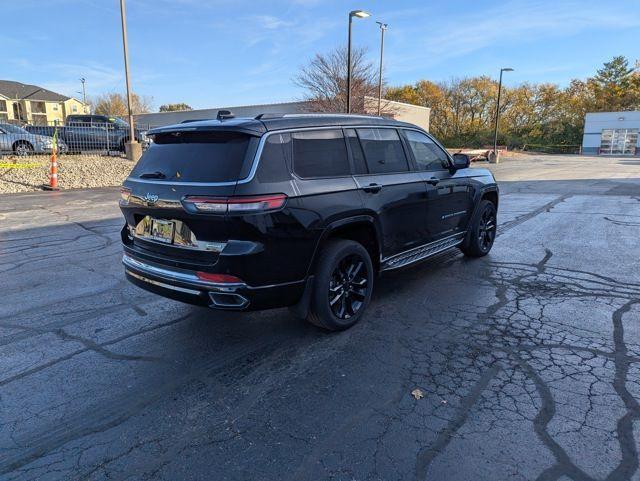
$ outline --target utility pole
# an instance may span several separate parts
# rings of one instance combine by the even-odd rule
[[[131,160],[137,160],[141,153],[140,149],[134,147],[139,145],[135,139],[135,135],[132,108],[132,99],[130,77],[129,73],[128,50],[126,20],[126,13],[125,0],[120,0],[122,31],[124,57],[125,75],[127,95],[128,113],[129,127],[130,131],[129,136],[129,150],[127,153],[127,157]]]
[[[380,26],[381,34],[380,60],[379,69],[378,94],[378,100],[377,115],[380,116],[381,114],[381,108],[382,86],[383,65],[384,43],[384,38],[385,32],[388,26],[387,24],[377,21],[379,22],[375,22]]]

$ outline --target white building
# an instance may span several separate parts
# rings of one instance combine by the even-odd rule
[[[623,112],[603,112],[586,114],[582,146],[582,153],[586,155],[640,155],[640,149],[638,143],[638,133],[640,129],[640,111],[627,111]]]
[[[237,117],[254,117],[262,113],[285,114],[308,113],[312,112],[310,103],[304,101],[294,102],[240,106],[222,107],[209,109],[141,114],[135,116],[135,122],[141,128],[156,127],[175,124],[187,120],[202,120],[215,119],[219,110],[229,110]],[[419,126],[428,131],[430,118],[430,108],[387,100],[383,100],[383,110],[393,113],[390,116],[397,120],[412,123]],[[377,99],[365,97],[365,109],[372,114],[377,113]]]

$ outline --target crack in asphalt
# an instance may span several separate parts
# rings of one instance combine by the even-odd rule
[[[398,319],[397,329],[411,333],[392,346],[397,351],[398,389],[381,390],[345,420],[331,421],[335,430],[313,439],[303,427],[275,423],[267,411],[258,411],[252,419],[249,412],[267,399],[263,391],[272,390],[276,404],[266,404],[263,409],[278,409],[279,392],[297,375],[303,377],[320,359],[295,357],[299,352],[317,353],[319,346],[328,346],[325,355],[332,364],[338,338],[344,350],[364,331],[355,329],[329,340],[280,333],[236,349],[231,345],[222,358],[200,359],[192,365],[174,365],[167,373],[167,382],[114,404],[100,407],[100,413],[80,412],[65,420],[19,436],[9,432],[16,448],[0,459],[0,474],[28,473],[37,459],[52,477],[72,476],[61,461],[46,458],[54,453],[78,456],[74,475],[117,477],[117,464],[126,463],[132,453],[149,445],[162,454],[138,479],[172,479],[161,474],[172,462],[211,446],[222,447],[231,442],[252,444],[271,439],[265,433],[277,433],[303,453],[296,471],[284,473],[294,479],[354,478],[359,479],[386,479],[378,463],[393,467],[396,479],[432,479],[436,462],[458,440],[475,433],[488,433],[506,418],[531,423],[532,433],[550,455],[551,462],[542,464],[534,476],[538,481],[603,479],[610,481],[628,480],[638,473],[639,460],[633,426],[640,418],[640,406],[631,387],[639,388],[632,369],[640,369],[640,346],[626,341],[624,328],[640,301],[640,284],[585,270],[560,267],[552,250],[547,247],[537,263],[481,261],[473,271],[451,274],[479,289],[485,288],[495,296],[491,305],[462,304],[449,307],[451,319],[442,316],[427,330],[423,323],[432,321],[428,311],[412,320],[398,301],[404,299],[391,281],[387,300],[393,307],[370,320],[368,339],[384,334],[390,312]],[[80,463],[87,447],[69,446],[74,441],[108,432],[165,397],[204,379],[216,387],[215,398],[223,419],[171,451],[172,439],[155,436],[122,445],[122,450]],[[164,361],[155,357],[116,353],[107,347],[165,326],[151,326],[102,343],[69,332],[64,327],[110,310],[131,308],[125,304],[102,308],[75,311],[75,317],[54,321],[38,329],[26,325],[30,314],[22,313],[24,323],[5,316],[0,327],[22,331],[1,338],[5,344],[47,332],[66,342],[82,345],[67,357],[88,351],[115,361]],[[565,441],[570,434],[581,435],[589,429],[618,444],[621,458],[614,465],[598,466],[605,475],[582,465]],[[611,337],[553,313],[556,308],[569,303],[587,302],[606,307],[613,331]],[[363,441],[362,453],[374,459],[368,476],[361,476],[346,453],[340,451],[343,441],[355,428],[375,421],[377,431]],[[386,451],[397,439],[396,426],[401,426],[407,440],[416,429],[414,463],[409,469]],[[550,210],[573,195],[565,194],[505,224],[498,230],[498,236]],[[618,408],[609,396],[616,394],[622,411],[611,431],[597,422],[602,408]],[[60,357],[0,382],[1,387],[65,361]],[[407,402],[407,386],[425,386],[426,400]],[[243,384],[240,402],[227,404],[225,388]],[[438,259],[444,266],[459,262],[459,256],[452,252]],[[381,366],[387,359],[372,351],[372,361]],[[572,410],[572,398],[583,401],[586,406]],[[612,228],[635,227],[607,219]],[[523,476],[515,460],[510,473]],[[280,365],[280,378],[270,371]],[[87,232],[96,229],[74,223]],[[438,420],[443,425],[437,429],[431,426]],[[422,276],[415,275],[415,283],[422,283]],[[606,383],[612,392],[603,394]],[[166,324],[179,323],[180,317]]]

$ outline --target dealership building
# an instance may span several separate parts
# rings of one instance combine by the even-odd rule
[[[626,111],[622,112],[603,112],[586,114],[582,146],[582,154],[587,155],[627,155],[631,156],[640,155],[640,149],[638,143],[638,133],[640,129],[640,111]]]

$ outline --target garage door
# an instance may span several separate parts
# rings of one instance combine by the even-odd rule
[[[609,155],[635,155],[638,136],[638,129],[602,129],[601,139],[600,154]]]

